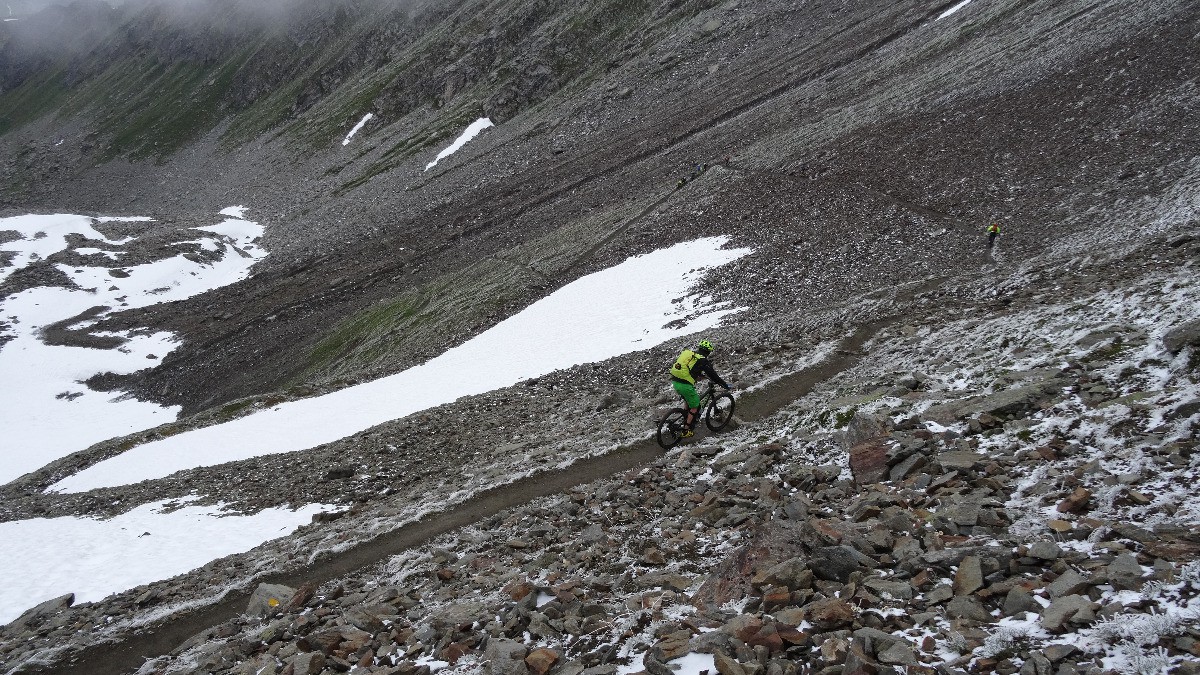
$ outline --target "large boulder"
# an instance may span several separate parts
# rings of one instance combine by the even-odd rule
[[[1162,338],[1163,345],[1171,354],[1177,354],[1187,347],[1200,347],[1200,319],[1196,319],[1170,329]]]
[[[484,661],[482,670],[485,675],[527,675],[528,670],[526,662],[527,651],[524,645],[515,641],[501,638],[493,638],[488,641],[484,654]]]
[[[856,571],[863,571],[876,568],[878,565],[876,561],[850,546],[840,545],[819,548],[813,552],[809,561],[809,566],[816,577],[828,581],[848,582],[852,573]]]
[[[296,593],[296,589],[280,584],[261,583],[253,592],[247,606],[245,614],[252,617],[267,617],[281,611],[284,606],[288,605]]]
[[[45,601],[26,611],[11,624],[15,627],[36,626],[49,617],[73,605],[75,598],[73,592]]]

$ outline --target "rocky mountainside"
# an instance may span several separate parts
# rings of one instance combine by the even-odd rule
[[[773,673],[810,672],[1193,673],[1200,662],[1200,597],[1196,440],[1200,419],[1200,317],[1195,276],[1200,239],[1187,233],[1084,256],[1069,255],[948,279],[937,287],[873,296],[802,322],[775,322],[773,340],[753,340],[736,328],[718,334],[741,399],[737,428],[673,450],[643,453],[651,398],[663,389],[634,375],[671,350],[600,363],[603,384],[588,385],[590,366],[446,406],[295,457],[261,458],[229,471],[198,470],[150,484],[99,491],[68,500],[26,489],[20,511],[81,512],[109,504],[207,492],[255,509],[280,499],[354,501],[348,514],[320,518],[296,534],[175,578],[73,607],[70,595],[34,609],[4,629],[3,659],[12,672],[264,673],[413,672],[563,673],[668,672]],[[842,340],[830,327],[848,315],[872,319],[865,329]],[[523,443],[507,443],[502,424],[520,418]],[[563,401],[592,401],[564,411]]]
[[[184,341],[158,368],[89,382],[184,408],[177,422],[91,447],[0,487],[0,519],[100,515],[163,499],[218,501],[240,511],[322,502],[342,507],[293,535],[174,578],[77,606],[67,593],[1,629],[0,666],[6,672],[417,673],[421,671],[609,675],[616,672],[718,671],[723,675],[883,672],[1195,672],[1200,650],[1195,436],[1200,418],[1195,229],[1200,220],[1200,8],[1189,2],[975,0],[961,3],[706,0],[579,2],[195,2],[73,3],[0,24],[0,156],[3,214],[62,211],[153,215],[157,234],[136,255],[153,261],[206,212],[244,203],[266,227],[267,256],[249,279],[191,299],[112,315],[90,329],[170,329]],[[747,307],[711,334],[740,397],[737,427],[663,454],[648,438],[657,409],[673,401],[660,372],[683,342],[573,368],[404,418],[311,450],[192,470],[145,483],[64,496],[45,492],[55,481],[143,442],[395,372],[441,354],[582,275],[678,241],[719,234],[754,252],[702,281],[704,291]],[[71,282],[52,273],[65,254],[7,278],[0,292]],[[480,116],[497,125],[429,169],[438,151]],[[984,251],[984,224],[1003,223],[1000,249]],[[259,583],[275,605],[247,604]]]
[[[410,366],[470,337],[571,279],[634,254],[703,233],[723,233],[757,250],[746,263],[765,284],[730,275],[716,290],[750,296],[760,317],[844,300],[903,274],[930,276],[968,264],[987,220],[1003,220],[1013,254],[1034,256],[1045,243],[1082,231],[1124,232],[1127,214],[1187,183],[1196,151],[1195,83],[1197,18],[1192,4],[973,3],[939,21],[950,3],[534,3],[302,4],[282,24],[221,11],[219,26],[166,19],[167,9],[125,4],[119,29],[85,53],[36,70],[0,97],[9,128],[2,139],[9,207],[133,212],[184,225],[190,214],[244,202],[267,228],[268,257],[253,281],[185,302],[121,315],[109,327],[164,326],[186,336],[188,343],[152,372],[117,384],[194,413],[245,396],[314,385],[333,386]],[[425,166],[471,120],[487,115],[499,125],[432,169]],[[677,182],[705,162],[714,169],[680,190]],[[367,112],[376,115],[346,146],[341,140]]]

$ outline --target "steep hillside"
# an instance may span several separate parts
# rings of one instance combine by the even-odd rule
[[[210,213],[239,203],[266,229],[251,277],[190,298],[106,315],[85,312],[55,329],[99,349],[108,331],[172,331],[182,343],[156,366],[129,375],[97,374],[87,385],[183,408],[178,421],[88,447],[0,487],[0,523],[60,516],[106,517],[161,500],[225,505],[236,512],[323,503],[345,510],[252,551],[94,603],[50,602],[3,628],[0,667],[4,672],[425,673],[431,670],[549,675],[667,674],[667,661],[690,653],[723,675],[877,672],[1196,672],[1197,509],[1190,492],[1197,461],[1196,229],[1200,214],[1200,5],[1184,0],[990,0],[919,2],[636,0],[138,1],[110,5],[84,0],[0,22],[0,216],[38,212],[152,216],[155,224],[112,226],[111,235],[144,234],[121,261],[87,260],[111,271],[176,255]],[[742,401],[736,428],[662,456],[648,438],[658,407],[673,401],[661,371],[685,340],[564,370],[451,403],[316,447],[74,494],[47,492],[56,482],[131,448],[399,372],[441,355],[584,275],[680,242],[720,235],[752,252],[704,277],[695,290],[744,309],[710,332]],[[74,283],[54,265],[78,265],[93,241],[78,241],[0,282],[0,294]],[[241,614],[260,580],[301,588],[294,601],[261,622]],[[479,117],[495,123],[447,158],[437,155]],[[1003,225],[999,249],[985,250],[984,225]],[[0,316],[0,349],[15,319]]]
[[[239,397],[292,386],[392,372],[442,351],[589,269],[699,232],[731,233],[760,251],[750,264],[765,278],[805,278],[805,282],[754,285],[755,306],[765,313],[839,300],[902,274],[930,275],[970,260],[986,221],[1000,218],[1021,255],[1076,232],[1124,229],[1123,215],[1142,200],[1163,196],[1185,178],[1195,154],[1196,12],[1188,3],[1159,2],[1133,9],[1107,4],[976,2],[939,21],[947,6],[913,2],[851,7],[839,3],[729,3],[711,7],[699,3],[550,5],[546,3],[445,4],[356,11],[352,5],[309,5],[283,26],[231,21],[238,49],[221,53],[221,32],[179,28],[190,40],[156,39],[159,14],[131,13],[122,32],[141,48],[106,40],[89,63],[113,64],[74,86],[57,109],[5,134],[8,183],[24,206],[132,211],[171,218],[225,199],[248,203],[266,223],[269,257],[254,281],[194,301],[127,317],[123,325],[164,325],[187,336],[189,343],[153,374],[121,385],[194,411]],[[499,125],[430,171],[423,168],[471,119],[491,115]],[[677,181],[702,162],[719,169],[677,191]],[[486,300],[425,304],[449,288]],[[11,110],[30,110],[19,87],[0,98]],[[207,84],[186,101],[173,93],[192,77]],[[344,147],[342,137],[368,111],[376,116]],[[116,68],[157,80],[118,86]],[[121,105],[99,105],[88,92],[103,92]],[[171,107],[141,129],[137,120]]]
[[[308,451],[185,472],[160,480],[72,495],[44,494],[47,482],[114,450],[106,445],[4,488],[8,516],[116,513],[132,502],[219,500],[247,512],[283,502],[340,502],[353,507],[249,552],[93,603],[47,602],[6,627],[0,654],[12,672],[111,673],[153,673],[341,672],[416,673],[668,673],[669,662],[692,654],[719,672],[955,672],[1195,672],[1200,630],[1196,496],[1200,331],[1195,276],[1200,240],[1190,233],[1150,239],[1134,247],[1101,241],[1087,257],[1052,249],[1044,259],[870,295],[804,318],[747,323],[712,332],[723,348],[721,364],[741,398],[736,428],[664,454],[646,438],[653,406],[669,401],[660,382],[645,379],[679,344],[567,370],[516,387],[461,401]],[[706,667],[676,661],[686,674]],[[869,320],[851,336],[845,327]]]

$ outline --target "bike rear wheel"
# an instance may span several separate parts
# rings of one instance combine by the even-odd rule
[[[723,429],[732,419],[736,405],[735,399],[726,391],[715,396],[705,411],[705,426],[713,432]]]
[[[680,442],[686,429],[687,409],[677,408],[669,411],[659,422],[656,436],[658,444],[664,449],[670,449]]]

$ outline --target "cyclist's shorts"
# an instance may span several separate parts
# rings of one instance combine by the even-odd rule
[[[689,408],[698,408],[700,403],[700,398],[694,386],[690,384],[676,381],[671,382],[675,390],[679,395],[683,397]]]

